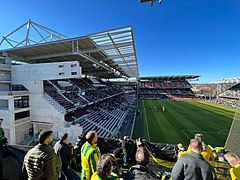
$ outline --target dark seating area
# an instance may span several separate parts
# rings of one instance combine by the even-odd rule
[[[80,118],[82,116],[87,114],[88,113],[86,109],[88,108],[78,108],[74,110],[69,112],[65,115],[65,120],[69,122],[73,122],[74,123],[76,119]]]
[[[192,90],[191,89],[192,87],[188,81],[184,80],[164,80],[160,81],[156,80],[157,81],[150,81],[140,82],[139,93],[139,97],[143,99],[163,99],[182,98],[195,98],[195,96]]]
[[[140,85],[141,88],[157,88],[164,89],[168,88],[166,89],[184,88],[191,88],[191,86],[189,82],[187,81],[181,81],[173,80],[175,81],[171,80],[172,81],[168,80],[167,81],[161,80],[163,81],[155,81],[147,82],[149,81],[143,82],[141,82]]]
[[[85,89],[85,90],[93,88],[92,86],[84,81],[82,77],[81,79],[71,79],[69,80],[75,84],[75,85],[81,89]]]
[[[59,92],[57,90],[54,86],[47,81],[44,81],[44,89],[45,93],[46,93],[50,96],[58,103],[67,110],[75,107],[73,103],[68,100]]]
[[[44,91],[56,102],[51,103],[57,103],[61,106],[66,110],[65,120],[68,122],[76,122],[77,119],[86,114],[87,114],[92,107],[92,105],[97,106],[104,106],[101,108],[106,108],[106,111],[115,109],[120,107],[120,110],[124,110],[124,108],[120,106],[121,104],[128,105],[128,103],[125,103],[124,98],[118,95],[124,95],[123,90],[114,85],[110,82],[105,82],[101,80],[92,79],[92,80],[85,78],[78,79],[70,79],[56,80],[44,81]]]
[[[88,103],[88,101],[87,101],[81,97],[78,93],[79,92],[70,91],[68,92],[63,93],[64,97],[65,96],[70,100],[77,106],[79,106],[84,105]]]

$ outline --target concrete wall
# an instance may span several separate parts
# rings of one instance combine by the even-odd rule
[[[29,94],[38,94],[43,92],[43,81],[26,81],[21,83],[29,90]]]
[[[9,128],[10,124],[9,118],[10,118],[8,110],[1,110],[0,108],[0,117],[4,119],[3,120],[2,127],[5,128]]]
[[[55,125],[59,124],[59,123],[63,125],[64,123],[64,114],[62,114],[56,109],[55,109],[53,105],[49,103],[45,98],[44,100],[43,94],[30,94],[29,97],[30,111],[31,121],[36,121],[43,122],[54,123]]]
[[[9,96],[8,103],[9,120],[9,125],[10,135],[9,142],[10,144],[14,144],[16,143],[15,128],[15,122],[14,109],[15,111],[14,106],[14,96]]]
[[[43,98],[43,95],[39,94],[39,95],[35,94],[31,94],[30,97],[30,107],[31,120],[34,124],[34,133],[37,134],[41,128],[42,130],[51,129],[52,129],[54,133],[54,137],[55,139],[59,139],[64,133],[68,133],[69,135],[69,142],[74,143],[76,142],[77,136],[78,136],[83,132],[82,127],[74,126],[66,126],[67,122],[63,119],[65,115],[60,113],[57,109],[55,109],[53,105],[49,103],[46,99]],[[46,123],[46,122],[50,124],[43,125],[45,124],[42,123]]]
[[[11,72],[8,70],[9,71],[1,70],[1,67],[0,69],[0,80],[3,81],[11,81]]]
[[[81,67],[79,67],[79,63],[76,61],[69,61],[67,62],[48,63],[38,64],[32,64],[16,65],[12,65],[12,82],[17,83],[17,82],[28,81],[50,80],[58,79],[73,78],[79,78],[81,75]]]
[[[11,84],[0,84],[0,91],[9,91],[9,85]],[[1,78],[0,80],[1,82]]]
[[[35,80],[37,81],[19,81],[19,83],[20,83],[26,87],[28,90],[30,95],[31,94],[42,94],[43,92],[43,81],[39,80],[40,81]]]
[[[6,107],[8,107],[8,101],[6,100],[1,100],[0,98],[0,106],[1,108]]]
[[[32,124],[29,120],[29,122],[25,122],[17,125],[15,126],[16,138],[16,142],[17,144],[21,142],[25,139],[28,134],[29,136],[29,129],[32,128]]]
[[[56,139],[60,139],[61,137],[64,133],[68,133],[68,142],[73,144],[73,146],[76,142],[78,136],[82,134],[83,130],[82,126],[77,126],[63,127],[65,126],[57,127],[56,125],[54,129],[53,129],[55,133],[55,137]]]

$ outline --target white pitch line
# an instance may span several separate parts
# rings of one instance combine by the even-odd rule
[[[143,107],[145,111],[144,110],[144,115],[146,122],[147,132],[149,142],[150,140],[150,135],[148,127],[148,120],[147,119],[145,106],[144,99],[143,102]]]
[[[209,134],[225,134],[229,132],[224,133],[223,131],[228,131],[226,128],[226,130],[216,131],[206,131],[192,130],[181,130],[183,131],[187,131],[192,133],[196,133]]]
[[[184,130],[181,130],[188,139],[191,139],[185,132]]]

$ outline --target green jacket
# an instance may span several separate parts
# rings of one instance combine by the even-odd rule
[[[23,167],[23,172],[28,174],[28,180],[57,180],[62,166],[62,163],[59,157],[55,153],[53,148],[47,145],[42,144],[38,144],[30,150],[28,152],[25,156],[24,158]]]

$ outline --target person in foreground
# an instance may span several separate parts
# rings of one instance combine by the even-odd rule
[[[60,159],[51,146],[48,146],[52,143],[53,139],[53,131],[47,130],[46,131],[42,131],[39,135],[39,144],[34,147],[28,151],[24,158],[23,167],[22,169],[24,173],[28,175],[28,180],[43,180],[41,179],[57,180],[62,166],[62,163]]]
[[[91,180],[120,180],[120,178],[115,175],[112,174],[112,168],[113,170],[111,156],[107,154],[103,154],[99,160],[98,161],[97,168],[97,172],[95,172],[91,178]]]
[[[82,146],[81,151],[81,163],[82,167],[81,180],[90,180],[92,175],[97,171],[97,165],[98,159],[101,157],[100,152],[97,146],[98,136],[96,132],[94,131],[89,131],[86,136],[86,143]]]
[[[151,180],[162,179],[159,177],[150,170],[147,166],[149,165],[150,159],[149,155],[147,151],[143,146],[139,146],[138,148],[135,156],[136,162],[137,165],[132,166],[128,171],[128,173],[122,178],[129,180],[147,180],[145,179]]]
[[[3,120],[4,119],[0,118],[0,179],[3,178],[3,167],[2,162],[3,148],[5,146],[7,146],[7,139],[4,134],[4,132],[1,125],[2,125]]]
[[[216,179],[216,175],[213,167],[205,160],[201,154],[202,150],[202,143],[196,139],[192,139],[190,140],[190,144],[191,152],[188,154],[183,154],[178,160],[173,168],[171,175],[172,180],[214,180]]]
[[[70,178],[70,176],[69,171],[68,171],[70,167],[71,155],[71,150],[68,144],[67,143],[68,135],[69,134],[65,133],[58,142],[57,141],[54,147],[55,153],[61,158],[62,164],[62,170],[67,177]]]
[[[239,180],[240,178],[240,161],[239,157],[235,154],[231,153],[228,153],[224,155],[225,158],[229,163],[232,167],[229,171],[230,171],[230,175],[232,180]]]

